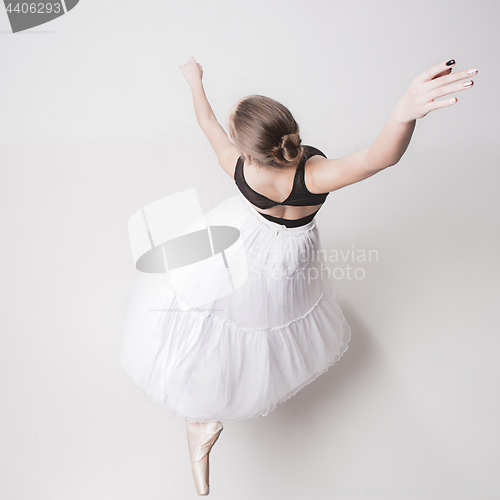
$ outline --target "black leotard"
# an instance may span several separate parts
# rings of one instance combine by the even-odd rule
[[[320,155],[326,158],[326,155],[316,148],[303,145],[303,155],[295,173],[292,190],[289,196],[282,202],[275,202],[255,191],[247,184],[244,176],[243,167],[244,161],[242,156],[239,157],[236,165],[234,176],[234,181],[245,198],[251,203],[259,208],[264,209],[279,205],[298,206],[312,206],[324,203],[329,193],[313,194],[307,188],[305,182],[305,164],[308,159],[315,155]],[[258,212],[265,218],[276,223],[283,224],[287,227],[298,227],[310,223],[320,208],[313,213],[300,219],[287,219],[274,217],[266,213]]]

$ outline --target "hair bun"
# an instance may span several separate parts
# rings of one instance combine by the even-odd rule
[[[297,160],[301,155],[302,151],[301,142],[300,136],[296,133],[283,135],[280,146],[282,150],[282,154],[284,159],[289,162],[293,162]]]

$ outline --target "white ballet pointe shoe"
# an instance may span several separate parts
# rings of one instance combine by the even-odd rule
[[[211,422],[200,425],[194,425],[186,419],[187,435],[190,454],[191,468],[196,488],[198,495],[208,495],[210,491],[209,482],[209,454],[213,446],[217,440],[223,428],[222,422],[218,421]]]

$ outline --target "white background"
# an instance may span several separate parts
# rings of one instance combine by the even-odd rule
[[[232,104],[243,95],[258,93],[275,98],[290,108],[300,126],[303,143],[319,148],[332,159],[371,145],[412,79],[432,65],[455,58],[455,71],[478,67],[474,88],[456,94],[459,103],[419,119],[408,151],[396,166],[330,195],[317,217],[324,248],[378,250],[378,262],[363,263],[364,280],[337,280],[337,297],[353,330],[349,350],[334,367],[266,417],[226,425],[210,456],[211,497],[218,499],[323,499],[340,498],[495,499],[500,497],[499,469],[499,261],[498,30],[499,7],[492,1],[298,1],[83,1],[56,21],[12,35],[5,8],[0,8],[1,309],[0,384],[1,390],[0,497],[10,500],[136,500],[197,497],[190,471],[184,420],[167,420],[119,367],[119,324],[125,294],[136,273],[128,243],[127,219],[142,206],[181,190],[196,188],[204,212],[238,191],[221,167],[195,120],[190,89],[178,67],[192,55],[203,65],[206,94],[222,125]]]

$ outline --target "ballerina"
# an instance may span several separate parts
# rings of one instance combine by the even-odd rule
[[[329,159],[318,148],[302,144],[298,125],[287,107],[268,97],[254,94],[238,100],[230,110],[226,123],[227,133],[217,120],[207,100],[202,83],[203,68],[193,57],[179,68],[190,85],[197,120],[213,149],[222,168],[234,181],[239,192],[206,214],[210,224],[232,226],[239,230],[248,256],[258,257],[251,265],[251,273],[242,287],[199,308],[192,306],[180,313],[155,316],[142,305],[159,304],[171,312],[182,301],[173,288],[164,282],[153,290],[148,277],[139,276],[130,294],[121,351],[121,366],[170,416],[185,418],[192,472],[197,494],[209,495],[209,455],[223,428],[223,422],[234,422],[266,415],[329,369],[346,352],[350,338],[350,328],[332,292],[331,281],[323,276],[321,259],[312,258],[321,248],[315,216],[331,192],[360,181],[398,163],[408,146],[417,121],[431,112],[455,104],[458,98],[436,99],[472,87],[473,81],[460,82],[479,72],[474,68],[451,74],[456,61],[448,60],[431,67],[416,77],[394,107],[386,124],[371,146],[337,159]]]

